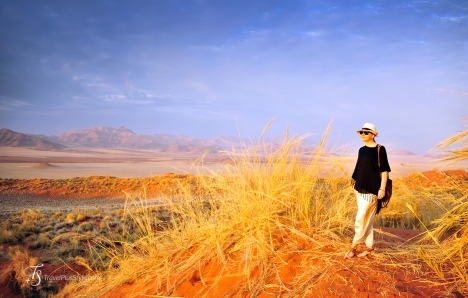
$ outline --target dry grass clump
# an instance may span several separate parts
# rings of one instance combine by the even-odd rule
[[[407,177],[394,179],[394,192],[389,207],[382,210],[380,214],[376,217],[376,225],[381,226],[425,231],[425,227],[430,227],[432,221],[441,217],[449,210],[459,204],[459,198],[468,190],[467,179],[456,179],[437,171],[432,171],[429,173],[415,173],[411,174]],[[435,182],[428,179],[429,174],[437,176],[441,175],[440,182]],[[407,207],[410,206],[411,210]]]
[[[433,242],[433,245],[426,245],[419,247],[418,252],[420,256],[434,271],[439,277],[451,283],[453,289],[462,289],[468,293],[468,275],[467,271],[468,267],[468,201],[466,201],[468,194],[460,199],[460,204],[448,211],[440,218],[432,222],[435,228],[427,230],[427,234],[421,241],[421,243]]]
[[[199,187],[196,192],[180,184],[181,195],[160,199],[165,211],[170,214],[170,222],[163,228],[162,214],[150,206],[144,195],[136,198],[129,197],[129,201],[123,215],[126,220],[120,239],[100,237],[93,238],[93,242],[101,244],[110,260],[106,271],[101,274],[102,280],[68,285],[60,295],[66,296],[79,291],[84,295],[99,296],[127,282],[136,282],[143,285],[151,283],[158,295],[171,295],[178,286],[211,261],[221,266],[216,279],[206,290],[212,290],[219,286],[224,273],[237,268],[240,275],[232,289],[233,293],[247,292],[249,297],[256,297],[271,280],[278,277],[278,268],[270,261],[289,251],[284,245],[285,238],[321,246],[342,242],[343,236],[352,237],[352,217],[355,212],[354,194],[343,169],[346,161],[343,154],[334,154],[338,149],[326,143],[327,130],[320,144],[306,158],[302,155],[300,147],[303,138],[285,136],[282,147],[272,152],[260,142],[255,146],[233,154],[233,165],[228,165],[227,174],[215,174],[208,176],[197,176]]]
[[[7,243],[14,244],[21,243],[25,237],[25,234],[22,232],[19,224],[13,224],[9,221],[5,223],[2,223],[0,231],[0,243]]]
[[[439,143],[434,149],[442,151],[448,154],[447,156],[441,159],[441,161],[446,161],[454,163],[462,161],[467,160],[468,156],[468,129],[462,132]],[[454,145],[458,145],[458,147],[453,148]],[[464,120],[468,122],[468,118]]]
[[[50,246],[51,242],[50,238],[48,233],[41,233],[37,238],[35,242],[31,243],[28,247],[30,249],[48,248]]]
[[[37,276],[33,274],[33,267],[29,267],[38,265],[38,259],[30,256],[28,252],[21,247],[15,246],[10,248],[8,253],[12,261],[12,265],[8,267],[0,273],[0,285],[11,285],[14,290],[21,293],[23,297],[48,297],[57,293],[59,289],[57,284],[53,281],[44,280],[40,280]]]
[[[432,241],[434,245],[419,248],[419,254],[424,261],[436,272],[439,277],[451,283],[454,289],[462,289],[468,293],[468,200],[468,180],[463,180],[456,185],[458,190],[461,191],[456,194],[453,206],[447,209],[445,213],[440,217],[432,222],[432,227],[427,229],[426,237],[421,241],[424,242]],[[450,155],[442,160],[454,162],[468,160],[468,131],[465,131],[440,143],[436,148],[444,148]],[[456,149],[448,149],[448,147],[457,143],[462,143],[463,147]]]

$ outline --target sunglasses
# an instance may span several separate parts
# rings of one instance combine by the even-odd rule
[[[359,132],[360,135],[365,134],[363,135],[373,134],[371,132],[365,131],[359,131]]]

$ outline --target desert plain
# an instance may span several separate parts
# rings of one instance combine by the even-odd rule
[[[199,171],[204,172],[222,170],[228,159],[228,154],[211,154],[205,158],[203,164],[199,163],[200,155],[185,153],[175,153],[159,152],[155,150],[99,149],[80,148],[52,151],[45,151],[23,148],[0,147],[0,178],[23,179],[41,178],[48,179],[59,179],[98,175],[103,176],[108,175],[118,177],[131,177],[138,178],[169,173],[177,173],[182,174],[189,173],[194,174]]]
[[[7,179],[32,179],[36,178],[51,179],[59,179],[90,176],[113,176],[123,178],[139,178],[169,173],[190,174],[222,172],[230,160],[230,153],[210,153],[205,155],[185,153],[178,153],[162,152],[155,150],[112,149],[98,148],[78,148],[59,150],[39,150],[26,148],[6,147],[0,147],[0,178]],[[388,155],[389,161],[392,169],[391,177],[402,177],[414,172],[422,172],[434,169],[443,170],[458,168],[468,170],[468,163],[458,163],[454,165],[438,162],[438,156],[406,155]],[[350,153],[346,169],[350,175],[355,164],[357,153]],[[303,159],[307,161],[308,155],[303,153]]]

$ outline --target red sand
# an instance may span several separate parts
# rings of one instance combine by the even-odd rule
[[[288,247],[291,252],[276,256],[271,261],[278,269],[278,275],[272,275],[255,297],[444,297],[446,292],[443,286],[429,287],[423,279],[441,282],[429,268],[415,256],[398,257],[391,260],[384,260],[376,256],[343,260],[343,252],[337,252],[335,248],[331,246],[316,248],[313,244],[298,240],[292,241],[285,240],[284,245],[291,243],[299,243],[293,247]],[[147,284],[143,286],[138,286],[128,283],[107,293],[104,298],[144,297],[151,295],[158,295],[174,297],[245,297],[250,293],[240,291],[245,287],[247,282],[242,275],[243,269],[234,265],[225,267],[217,261],[210,261],[202,266],[200,270],[195,270],[189,278],[175,282],[174,289],[157,289],[155,284]],[[415,238],[420,232],[395,229],[383,228],[385,232],[391,233],[400,238],[399,243]],[[376,249],[378,254],[383,254],[392,246],[385,241],[390,236],[380,237],[376,233],[377,242]],[[400,262],[411,263],[421,268],[419,275],[401,267],[397,268],[392,264]],[[229,264],[238,264],[239,255],[230,255]],[[259,273],[254,271],[250,276],[253,285]],[[222,272],[219,284],[215,284],[216,276]],[[298,282],[308,288],[301,288],[297,286]]]

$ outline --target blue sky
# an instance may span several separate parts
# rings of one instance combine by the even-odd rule
[[[4,1],[0,2],[0,125],[16,131],[50,135],[97,125],[117,127],[123,125],[140,134],[163,133],[180,134],[201,138],[228,135],[256,138],[270,119],[276,117],[267,135],[281,135],[289,125],[292,134],[316,133],[315,141],[332,119],[334,124],[333,141],[361,145],[356,132],[366,121],[376,124],[380,134],[378,141],[393,149],[404,148],[422,155],[440,141],[466,129],[467,122],[461,119],[468,114],[468,94],[441,92],[437,89],[468,92],[468,2],[460,1],[193,1],[186,0],[146,1]]]

